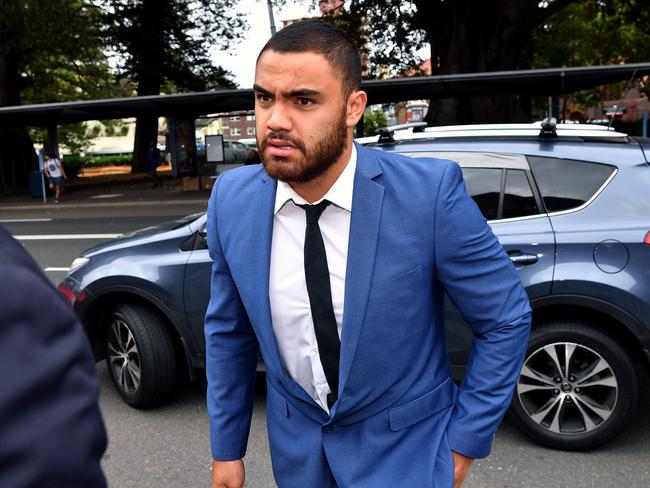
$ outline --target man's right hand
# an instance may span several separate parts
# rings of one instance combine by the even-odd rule
[[[245,480],[245,472],[244,465],[242,460],[228,461],[221,461],[213,460],[212,465],[212,488],[243,488]]]

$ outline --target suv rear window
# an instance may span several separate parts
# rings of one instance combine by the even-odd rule
[[[484,168],[462,167],[463,176],[468,194],[472,197],[487,220],[495,220],[535,215],[540,213],[525,171],[517,169]]]
[[[472,197],[487,220],[494,220],[498,218],[499,203],[502,174],[502,169],[486,168],[470,168],[464,167],[462,170],[463,176],[468,194]]]
[[[532,190],[525,172],[521,170],[508,169],[506,172],[506,179],[503,206],[501,218],[513,218],[534,215],[539,213],[535,199]]]
[[[603,185],[616,169],[610,165],[573,160],[533,156],[528,156],[529,163],[548,212],[562,211],[578,207],[587,202]]]

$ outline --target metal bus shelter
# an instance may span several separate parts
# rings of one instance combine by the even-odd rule
[[[624,80],[631,80],[650,75],[650,63],[629,64],[492,72],[454,74],[435,76],[422,76],[362,81],[362,89],[367,92],[369,105],[412,100],[508,95],[538,96],[553,97],[551,116],[559,118],[559,97],[572,92]],[[185,145],[187,132],[194,134],[195,120],[207,114],[254,110],[254,93],[252,89],[225,89],[212,91],[165,95],[145,96],[18,106],[0,107],[0,126],[30,126],[48,128],[47,149],[57,150],[57,127],[64,124],[95,120],[117,119],[150,115],[168,117],[170,133],[168,148],[171,152],[173,169],[184,163],[181,159],[185,153],[180,146]]]

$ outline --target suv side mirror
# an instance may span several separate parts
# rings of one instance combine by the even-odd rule
[[[208,247],[207,225],[204,223],[201,227],[198,232],[198,238],[196,244],[197,244],[197,248],[202,249],[207,249]]]

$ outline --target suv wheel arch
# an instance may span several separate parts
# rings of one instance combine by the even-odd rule
[[[552,295],[531,300],[531,306],[533,310],[533,328],[538,324],[551,320],[560,319],[574,319],[589,323],[589,326],[617,339],[626,350],[634,356],[633,360],[650,368],[650,332],[637,319],[621,308],[616,305],[601,299],[580,295]]]

